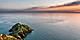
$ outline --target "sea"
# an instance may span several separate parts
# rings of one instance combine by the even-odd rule
[[[23,40],[80,40],[80,14],[78,13],[0,13],[0,34],[9,34],[8,30],[15,24],[19,22],[22,23],[29,25],[33,30],[29,35],[28,33],[28,36]]]

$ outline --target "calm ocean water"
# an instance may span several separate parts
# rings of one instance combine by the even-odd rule
[[[19,13],[21,14],[17,13],[19,14],[13,13],[7,13],[3,14],[0,14],[0,33],[3,34],[8,34],[9,32],[8,31],[11,27],[13,25],[18,22],[24,23],[30,25],[31,28],[35,30],[24,39],[27,40],[80,40],[80,14],[73,13],[75,14],[71,13]]]

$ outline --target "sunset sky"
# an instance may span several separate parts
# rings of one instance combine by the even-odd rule
[[[49,6],[56,5],[60,5],[73,2],[73,1],[77,1],[75,0],[0,0],[0,8],[2,8],[6,9],[4,8],[9,9],[20,9],[32,7],[39,6],[37,7],[42,6],[44,7]]]

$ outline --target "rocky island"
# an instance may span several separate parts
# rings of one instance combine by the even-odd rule
[[[12,26],[12,28],[8,31],[11,33],[7,34],[0,34],[0,40],[23,40],[28,34],[32,32],[32,29],[27,25],[19,23],[16,23],[16,24]]]

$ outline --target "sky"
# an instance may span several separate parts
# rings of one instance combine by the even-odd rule
[[[75,0],[0,0],[0,9],[23,9],[33,7],[42,7],[43,6],[44,7],[56,5],[60,5],[73,2],[73,1],[77,1]]]

